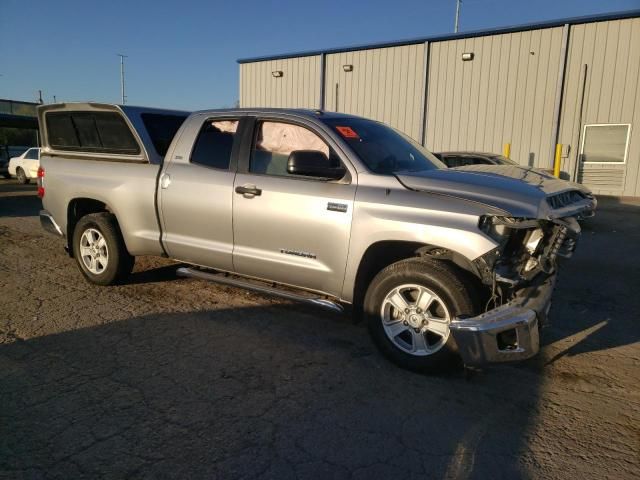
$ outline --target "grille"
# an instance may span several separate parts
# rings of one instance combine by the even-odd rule
[[[584,194],[576,190],[564,192],[547,197],[547,202],[552,209],[559,209],[580,201],[586,198]]]

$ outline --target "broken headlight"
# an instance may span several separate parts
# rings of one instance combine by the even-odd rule
[[[515,281],[518,275],[524,278],[534,274],[540,267],[540,254],[544,247],[546,234],[544,226],[539,220],[487,215],[480,218],[479,228],[487,235],[499,244],[499,257],[496,264],[499,269],[498,275],[503,278],[509,278]]]
[[[534,255],[538,247],[544,236],[544,231],[540,228],[531,231],[525,243],[525,247],[530,255]]]
[[[480,217],[479,224],[480,231],[481,230],[499,244],[508,236],[508,229],[507,225],[508,221],[515,221],[515,219],[508,217],[499,217],[490,215],[487,215]]]
[[[479,228],[485,233],[498,242],[500,242],[509,235],[511,230],[531,230],[535,229],[540,230],[540,224],[538,220],[532,219],[525,219],[502,216],[488,215],[480,216],[479,224]],[[539,232],[542,238],[542,231]]]

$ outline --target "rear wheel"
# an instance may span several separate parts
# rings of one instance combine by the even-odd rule
[[[456,317],[473,315],[475,311],[472,288],[452,266],[442,262],[426,259],[409,259],[392,264],[381,271],[373,280],[367,291],[364,303],[364,310],[372,338],[384,355],[401,367],[417,371],[436,372],[446,370],[460,363],[456,351],[456,345],[450,330],[451,321]]]
[[[79,269],[90,282],[100,285],[111,285],[125,278],[129,275],[134,265],[135,257],[131,256],[128,252],[114,216],[108,213],[98,213],[84,216],[79,221],[75,227],[73,241],[73,250]]]
[[[17,179],[20,184],[28,184],[30,181],[23,169],[19,166],[16,171],[16,175]]]

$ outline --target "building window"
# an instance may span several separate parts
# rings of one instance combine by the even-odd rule
[[[625,163],[627,154],[630,128],[630,124],[593,124],[589,125],[585,125],[584,130],[582,146],[582,161],[586,163]]]

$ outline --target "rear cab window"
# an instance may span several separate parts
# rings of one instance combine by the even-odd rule
[[[45,117],[49,145],[57,150],[128,155],[136,155],[140,153],[140,147],[123,117],[118,112],[69,111],[71,112],[48,112]]]

